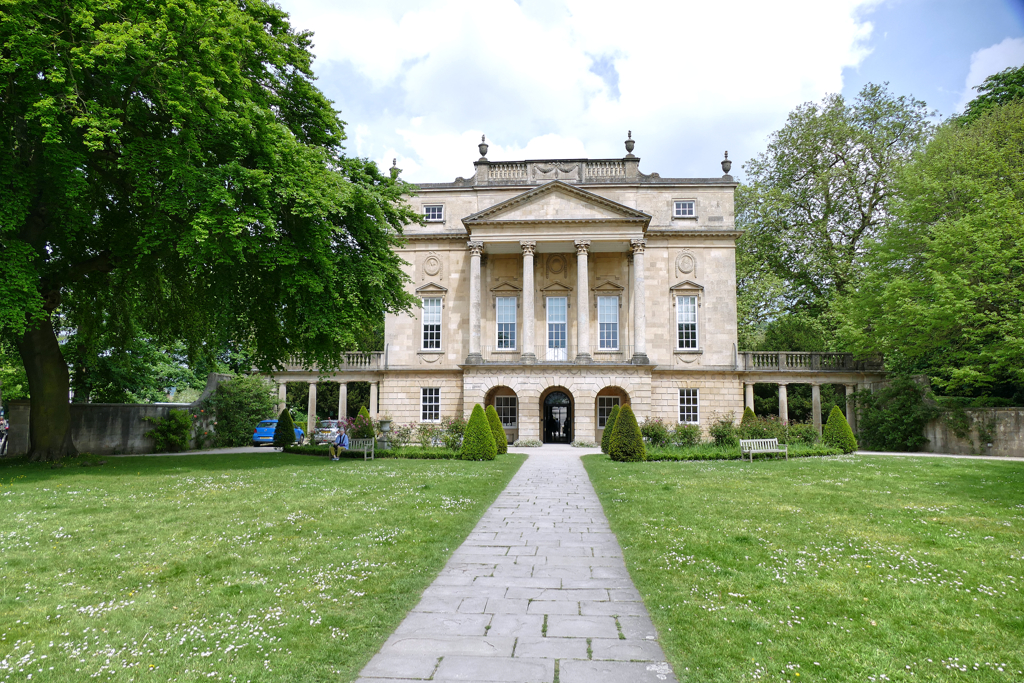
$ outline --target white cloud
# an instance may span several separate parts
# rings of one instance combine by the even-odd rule
[[[997,73],[1009,67],[1018,67],[1024,64],[1024,38],[1007,38],[999,43],[975,52],[971,56],[970,70],[965,81],[965,86],[960,101],[957,106],[957,111],[962,112],[967,103],[979,94],[973,89],[982,83],[987,77]]]
[[[419,2],[365,2],[326,0],[281,0],[295,27],[314,31],[320,86],[337,102],[350,126],[350,150],[388,166],[397,155],[407,180],[446,181],[471,174],[481,132],[487,133],[491,160],[569,156],[622,157],[626,130],[633,130],[642,171],[681,176],[716,176],[723,149],[738,161],[750,158],[797,104],[842,90],[842,68],[860,64],[872,25],[857,19],[856,10],[875,0],[788,0],[770,3],[754,0],[718,3],[683,1],[626,4],[604,0],[423,0]],[[611,63],[618,75],[618,98],[608,72]]]

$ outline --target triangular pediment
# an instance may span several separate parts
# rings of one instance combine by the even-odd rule
[[[592,288],[592,291],[605,294],[618,294],[624,291],[624,287],[613,282],[609,281],[605,281]]]
[[[415,290],[416,294],[423,295],[431,295],[429,294],[440,295],[445,293],[449,290],[443,286],[433,282],[429,282]]]
[[[619,223],[637,223],[645,225],[652,219],[650,215],[580,188],[558,181],[552,181],[464,218],[463,222],[466,226],[501,223],[573,222],[577,221]]]
[[[705,288],[703,286],[690,280],[684,280],[671,287],[670,286],[670,291],[685,290],[702,290]]]
[[[559,281],[556,281],[546,286],[539,289],[542,292],[561,292],[570,291],[574,288]]]
[[[518,293],[522,291],[520,287],[508,282],[503,282],[491,288],[490,291],[497,294],[501,294],[505,293],[512,294]]]

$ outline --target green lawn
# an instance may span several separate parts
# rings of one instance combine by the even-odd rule
[[[270,452],[238,455],[111,458],[101,467],[59,469],[0,461],[0,680],[66,681],[103,680],[128,681],[351,681],[394,629],[525,459],[519,455],[500,456],[496,462],[386,460],[333,462],[326,459]]]
[[[659,631],[662,643],[681,681],[866,681],[1024,681],[1024,462],[861,456],[743,462],[694,462],[616,463],[596,454],[583,460],[623,549],[627,564]]]

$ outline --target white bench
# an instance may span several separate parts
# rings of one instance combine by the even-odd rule
[[[749,455],[751,463],[753,460],[753,454],[758,453],[784,453],[788,462],[788,446],[784,445],[780,447],[777,439],[750,439],[748,440],[740,440],[741,455],[745,454]]]
[[[362,439],[350,439],[349,451],[362,450],[364,457],[364,461],[368,459],[373,460],[375,451],[375,439],[369,438]]]

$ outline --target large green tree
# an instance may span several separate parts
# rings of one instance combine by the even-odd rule
[[[955,123],[962,125],[970,125],[985,113],[1003,104],[1018,100],[1024,100],[1024,65],[1017,67],[1011,67],[988,77],[979,85],[973,88],[980,94],[968,103],[963,114],[955,118]]]
[[[884,86],[869,84],[851,102],[837,94],[796,107],[783,128],[771,135],[765,151],[745,164],[746,182],[737,195],[737,224],[747,232],[739,241],[737,254],[741,340],[755,345],[764,339],[765,328],[790,312],[805,312],[820,325],[826,338],[837,325],[828,313],[833,302],[855,286],[862,274],[865,243],[890,221],[894,179],[907,160],[925,142],[931,130],[926,104],[911,97],[895,96]],[[828,338],[813,339],[812,329],[801,334],[791,328],[784,335],[806,338],[813,346],[827,345]],[[791,321],[790,328],[801,321]]]
[[[403,224],[416,220],[400,196],[411,189],[366,161],[343,155],[344,125],[312,80],[309,34],[292,30],[283,11],[263,0],[4,0],[0,29],[0,334],[16,342],[31,388],[31,454],[34,459],[56,459],[75,450],[69,434],[68,371],[56,334],[87,335],[100,327],[116,331],[123,343],[142,335],[157,342],[181,339],[192,357],[233,344],[245,347],[256,367],[268,370],[289,354],[328,367],[356,343],[356,331],[411,305],[396,250]]]
[[[880,352],[901,372],[928,374],[935,389],[945,394],[994,395],[1024,400],[1024,101],[1018,100],[989,109],[967,126],[955,120],[940,127],[934,139],[903,174],[899,186],[898,221],[893,222],[870,251],[871,271],[849,305],[850,339],[863,353]]]

